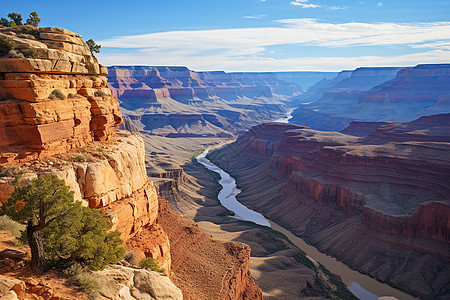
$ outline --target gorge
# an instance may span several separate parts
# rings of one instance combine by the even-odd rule
[[[13,40],[20,50],[0,58],[0,168],[2,172],[0,183],[0,203],[4,202],[12,192],[14,175],[21,172],[24,184],[28,179],[41,175],[54,175],[64,180],[73,192],[76,200],[109,216],[114,229],[120,232],[126,249],[135,253],[137,259],[152,257],[164,271],[165,277],[157,272],[137,268],[129,264],[113,265],[93,274],[100,283],[99,299],[115,299],[120,296],[129,299],[191,299],[228,298],[261,299],[261,292],[247,272],[250,248],[242,243],[217,241],[205,234],[191,221],[171,212],[163,198],[159,197],[154,183],[147,175],[144,159],[145,155],[144,142],[142,138],[127,131],[119,131],[115,129],[122,121],[122,114],[117,101],[106,86],[106,68],[99,64],[80,35],[65,29],[50,27],[39,27],[38,37],[20,34],[23,27],[13,28],[0,28],[0,38]],[[1,240],[2,254],[0,264],[2,289],[2,298],[6,293],[9,300],[26,297],[75,299],[79,297],[86,299],[87,295],[77,296],[67,285],[68,281],[57,271],[42,275],[34,274],[32,280],[26,262],[27,258],[26,249],[10,250],[6,247],[15,247],[12,242]],[[38,58],[13,57],[34,48],[40,54]],[[186,269],[186,261],[198,261],[195,266]],[[17,250],[21,256],[3,257]]]
[[[449,230],[447,193],[449,173],[448,158],[447,115],[427,116],[408,123],[384,123],[368,126],[369,134],[359,137],[332,132],[318,132],[302,126],[276,123],[265,124],[253,128],[235,142],[209,154],[211,160],[232,174],[236,179],[242,192],[239,198],[244,204],[262,213],[315,246],[363,272],[426,298],[433,291],[437,292],[432,298],[447,295],[445,274],[448,269],[448,234]],[[391,262],[409,260],[413,258],[417,265],[410,269],[411,265]],[[418,162],[425,159],[427,165],[436,163],[435,167],[424,170]],[[353,127],[361,129],[365,124],[353,123],[346,131],[350,133]],[[423,219],[432,213],[434,221]],[[426,274],[434,274],[432,278],[420,278]],[[432,287],[425,286],[424,282],[433,283]],[[411,181],[412,176],[422,179]],[[442,286],[435,285],[442,280]]]
[[[75,200],[92,209],[100,211],[111,220],[112,230],[118,230],[129,258],[99,271],[87,271],[99,281],[98,299],[357,299],[375,299],[379,296],[393,296],[399,299],[447,299],[450,294],[450,180],[450,64],[421,64],[414,67],[365,67],[339,72],[247,72],[197,71],[181,66],[102,66],[79,34],[57,27],[34,28],[30,33],[28,25],[12,26],[0,25],[0,38],[9,48],[0,55],[0,205],[9,198],[14,188],[15,175],[22,174],[22,186],[37,176],[54,175],[63,180],[73,193]],[[14,237],[0,230],[0,299],[86,299],[94,297],[76,290],[60,270],[55,269],[41,276],[29,270],[27,248],[14,243]],[[150,259],[158,265],[158,272],[136,267],[142,259]]]

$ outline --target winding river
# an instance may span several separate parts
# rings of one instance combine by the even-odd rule
[[[314,247],[306,243],[305,241],[291,233],[290,231],[267,219],[262,215],[248,208],[236,200],[236,197],[240,192],[236,185],[235,179],[226,172],[211,162],[206,156],[211,151],[223,145],[208,149],[196,157],[197,161],[208,169],[219,174],[221,178],[219,182],[222,188],[218,195],[218,199],[222,206],[235,213],[234,218],[253,222],[260,225],[269,227],[284,234],[299,248],[306,253],[308,258],[315,264],[320,263],[333,273],[339,275],[352,293],[360,299],[365,300],[375,300],[382,296],[396,297],[391,299],[416,299],[416,298],[392,287],[386,284],[381,283],[373,278],[353,270],[344,264],[332,257],[320,252]],[[293,109],[286,113],[286,116],[274,122],[288,123],[292,115]]]

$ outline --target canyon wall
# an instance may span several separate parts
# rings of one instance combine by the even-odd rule
[[[450,162],[448,154],[450,150],[450,113],[423,117],[415,121],[402,123],[378,122],[358,122],[343,131],[354,135],[332,132],[319,132],[300,125],[270,123],[255,127],[243,135],[233,144],[210,154],[210,158],[235,177],[240,186],[245,186],[239,199],[246,205],[262,213],[315,245],[321,250],[340,259],[363,272],[424,298],[435,299],[450,294],[448,277],[443,274],[450,269],[450,256],[448,245],[450,241]]]
[[[269,121],[281,116],[287,109],[286,101],[291,96],[303,92],[302,88],[296,84],[279,79],[276,73],[228,73],[220,71],[208,72],[196,72],[184,67],[118,66],[111,66],[109,70],[109,85],[115,95],[121,103],[125,114],[133,116],[132,120],[141,132],[163,136],[180,137],[191,136],[230,137],[264,120]]]
[[[450,64],[429,64],[406,68],[359,68],[351,72],[345,71],[341,73],[334,79],[323,80],[312,87],[305,93],[294,98],[293,103],[302,103],[293,115],[292,123],[309,126],[314,129],[323,130],[343,130],[352,120],[373,121],[409,121],[427,115],[450,112],[450,79]]]
[[[79,35],[64,29],[49,27],[39,29],[40,40],[33,37],[23,38],[19,29],[15,31],[9,28],[0,28],[0,36],[11,40],[19,50],[11,50],[9,56],[0,59],[0,164],[13,164],[61,153],[86,145],[95,140],[107,140],[113,134],[113,128],[121,122],[121,113],[117,102],[106,85],[107,68],[99,64]],[[23,54],[33,50],[37,52],[36,58],[24,59]]]
[[[176,269],[172,271],[172,236],[176,235],[184,239],[187,234],[182,226],[172,229],[169,236],[163,227],[164,217],[159,211],[159,204],[165,200],[159,198],[153,181],[147,177],[144,142],[141,137],[126,131],[115,130],[122,120],[118,102],[107,85],[107,69],[99,64],[79,35],[61,28],[38,28],[38,36],[24,35],[21,27],[16,29],[0,28],[0,35],[14,42],[17,47],[0,60],[0,203],[7,200],[13,189],[12,184],[15,174],[22,173],[25,180],[41,175],[55,175],[64,180],[74,193],[74,198],[89,207],[99,209],[111,218],[113,229],[120,232],[126,249],[138,253],[138,259],[151,256],[170,278],[178,278],[181,266],[175,263]],[[182,290],[185,299],[205,299],[197,296],[197,291],[209,289],[213,286],[217,288],[218,298],[229,299],[236,298],[261,299],[261,291],[247,273],[250,248],[246,245],[233,251],[234,263],[233,273],[226,269],[215,271],[213,281],[197,280],[200,274],[191,274],[192,278],[185,278],[188,282],[192,280],[191,288]],[[160,297],[166,299],[181,299],[181,292],[165,277],[116,266],[108,268],[97,274],[104,283],[115,287],[102,289],[101,296],[110,299],[120,294],[138,293],[142,298],[148,292],[149,286],[174,292]],[[188,81],[193,82],[197,75],[186,69],[159,70],[164,76],[189,77]],[[218,248],[224,249],[228,246],[199,232],[204,241],[216,244]],[[218,259],[208,254],[202,264],[213,265]],[[189,248],[174,256],[192,257],[195,253]],[[112,283],[107,276],[120,276],[124,281]],[[144,287],[138,277],[153,281]],[[36,54],[37,58],[24,58],[30,51]],[[224,272],[229,278],[225,281],[219,281]],[[173,214],[171,221],[181,217]],[[226,264],[227,260],[223,257],[221,263]],[[172,212],[165,210],[166,215]]]

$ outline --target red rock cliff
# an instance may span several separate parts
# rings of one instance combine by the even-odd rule
[[[13,164],[65,152],[88,144],[94,140],[107,140],[113,132],[113,128],[121,122],[121,115],[117,100],[111,96],[111,92],[106,85],[107,68],[99,64],[79,35],[64,29],[48,27],[39,29],[39,39],[20,34],[20,26],[18,30],[4,28],[0,30],[0,36],[13,40],[18,50],[11,50],[9,56],[0,59],[0,164]],[[24,58],[23,54],[33,50],[37,53],[35,58]]]

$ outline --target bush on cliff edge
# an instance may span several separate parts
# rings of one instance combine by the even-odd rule
[[[31,264],[33,269],[38,272],[44,272],[47,262],[57,267],[63,267],[78,262],[94,270],[98,270],[111,263],[116,263],[123,258],[125,251],[118,231],[110,232],[111,226],[111,221],[98,211],[82,206],[80,202],[74,201],[73,193],[65,184],[64,180],[60,180],[55,176],[39,176],[24,186],[20,186],[21,177],[19,174],[14,181],[15,189],[10,198],[2,207],[2,211],[17,221],[28,225],[22,235],[28,242],[32,255]]]

